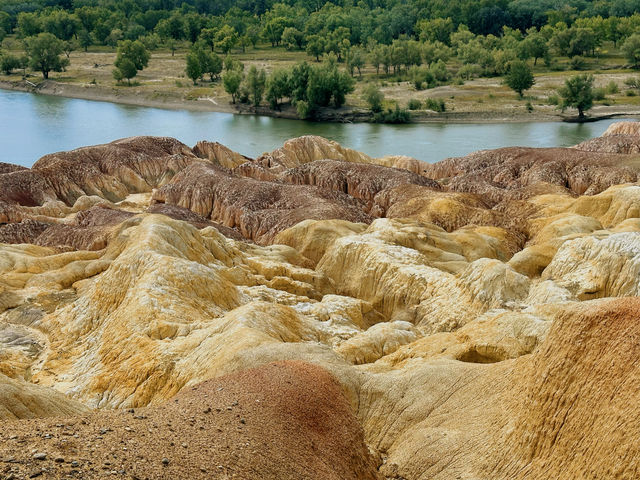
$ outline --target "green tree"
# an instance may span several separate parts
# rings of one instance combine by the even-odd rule
[[[223,69],[223,61],[221,57],[217,54],[213,52],[207,52],[206,55],[206,59],[205,66],[202,67],[203,73],[208,73],[212,82],[219,76]]]
[[[42,32],[42,28],[40,18],[37,13],[31,12],[20,12],[17,17],[17,33],[19,38],[25,38],[37,35],[37,34]]]
[[[84,50],[86,52],[88,51],[88,47],[92,44],[92,39],[90,34],[86,29],[82,29],[79,33],[78,36],[78,40],[79,44]]]
[[[53,10],[46,15],[42,15],[40,21],[44,31],[51,33],[61,40],[70,40],[81,29],[82,25],[78,17],[64,10]]]
[[[224,54],[228,54],[233,47],[237,44],[238,40],[238,35],[235,29],[228,25],[224,25],[217,33],[215,39],[215,46],[221,50]]]
[[[150,57],[149,52],[142,42],[138,40],[133,41],[129,40],[124,40],[119,44],[118,51],[114,64],[115,68],[113,75],[117,82],[125,78],[130,85],[130,79],[137,75],[137,72],[144,69],[148,64]]]
[[[289,79],[289,71],[282,69],[275,69],[267,81],[266,100],[269,102],[272,109],[279,109],[279,103],[283,97],[291,97],[291,89]]]
[[[636,69],[640,67],[640,34],[637,33],[632,35],[626,39],[622,46],[622,51],[627,59],[633,66]]]
[[[561,106],[563,110],[569,107],[578,109],[580,119],[584,118],[584,112],[590,109],[593,104],[593,87],[594,79],[593,75],[587,74],[582,74],[570,78],[566,80],[564,86],[557,90],[562,98]]]
[[[238,70],[227,70],[222,77],[223,84],[225,91],[231,95],[232,99],[232,103],[236,103],[237,96],[243,79],[243,75],[242,71]]]
[[[60,56],[63,52],[63,42],[50,33],[40,33],[38,35],[25,39],[25,46],[31,68],[42,73],[44,79],[48,79],[50,71],[61,71],[69,64],[69,60]]]
[[[134,41],[128,40],[124,40],[119,44],[116,62],[118,61],[118,58],[127,58],[133,62],[137,70],[143,70],[148,64],[150,57],[150,53],[142,42],[138,40]]]
[[[532,72],[528,65],[522,61],[516,60],[511,63],[505,78],[505,83],[513,90],[518,93],[519,97],[523,98],[523,91],[527,90],[533,86],[535,82]]]
[[[314,57],[318,63],[320,60],[320,56],[324,53],[325,49],[325,42],[323,38],[317,35],[313,35],[309,37],[306,48],[306,53],[310,56]]]
[[[197,79],[201,77],[203,73],[201,67],[200,61],[198,56],[195,52],[191,51],[186,56],[186,65],[185,72],[188,77],[192,80],[194,85],[198,84],[197,83]]]
[[[262,34],[267,41],[271,42],[272,46],[279,45],[285,28],[289,26],[289,22],[286,18],[280,17],[275,17],[267,21],[263,29]]]
[[[352,76],[353,76],[354,72],[354,68],[358,70],[358,75],[361,76],[361,70],[365,63],[365,54],[363,50],[358,47],[353,47],[349,52],[347,58],[347,65]]]
[[[5,54],[0,55],[0,70],[6,74],[6,75],[10,75],[14,69],[19,68],[20,64],[18,57],[8,53],[3,53]]]
[[[426,20],[421,20],[417,23],[416,27],[419,33],[419,40],[433,42],[440,42],[446,45],[450,45],[450,36],[454,31],[454,24],[451,18],[436,18],[431,20],[425,19]]]
[[[281,40],[284,45],[288,50],[301,49],[303,45],[304,41],[304,34],[297,29],[293,27],[286,27],[283,31],[282,35]]]
[[[132,60],[126,57],[123,57],[118,60],[115,63],[116,68],[112,72],[115,80],[120,83],[123,79],[127,79],[127,83],[130,84],[130,79],[136,76],[138,71],[135,65]]]
[[[382,111],[382,104],[384,100],[384,95],[377,86],[373,84],[369,84],[363,91],[362,98],[368,105],[370,109],[373,113],[377,113]]]
[[[264,69],[258,70],[253,64],[249,70],[246,81],[250,97],[254,107],[258,107],[262,100],[264,94],[266,83],[266,75]]]
[[[547,57],[549,53],[549,50],[547,42],[543,35],[537,32],[535,30],[528,34],[525,38],[519,45],[519,57],[524,60],[530,58],[534,58],[534,66],[536,65],[538,59]]]

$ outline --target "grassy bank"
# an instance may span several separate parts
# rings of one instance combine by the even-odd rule
[[[362,91],[370,83],[378,84],[385,97],[384,106],[392,108],[396,104],[405,109],[411,100],[419,100],[422,108],[412,111],[412,121],[426,122],[469,121],[526,121],[557,120],[564,117],[555,104],[556,89],[570,76],[579,72],[567,70],[554,71],[544,66],[537,66],[535,70],[536,83],[522,99],[502,83],[502,77],[472,79],[462,84],[450,84],[419,91],[412,84],[398,76],[379,74],[370,65],[357,74],[355,91],[347,96],[347,105],[339,110],[326,109],[319,118],[326,121],[367,121],[370,117],[361,98]],[[296,118],[295,110],[285,103],[281,111],[270,110],[266,105],[255,110],[247,106],[233,105],[230,96],[225,92],[221,81],[199,81],[196,86],[184,73],[186,49],[176,51],[154,50],[148,67],[140,72],[131,86],[117,85],[112,75],[115,52],[107,47],[98,47],[87,51],[75,51],[70,54],[70,63],[65,72],[52,73],[49,81],[43,83],[41,76],[35,73],[29,73],[26,80],[40,86],[35,90],[49,94],[156,107],[246,113]],[[606,89],[613,82],[618,92],[610,91],[594,105],[591,115],[634,114],[640,110],[640,98],[635,90],[625,86],[625,80],[636,73],[624,68],[624,61],[615,51],[590,60],[586,71],[594,74],[596,87]],[[304,52],[269,48],[265,46],[233,54],[248,67],[252,65],[271,71],[279,67],[289,67],[302,60],[313,61]],[[11,75],[0,75],[3,88],[11,88],[31,91],[32,87],[23,80],[18,71]],[[427,99],[442,100],[447,108],[443,114],[423,108]],[[555,69],[565,68],[561,61],[555,65]]]

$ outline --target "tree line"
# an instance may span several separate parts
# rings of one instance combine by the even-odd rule
[[[400,38],[427,39],[447,43],[452,35],[463,24],[472,34],[501,36],[504,27],[524,32],[533,27],[537,29],[562,23],[569,27],[590,24],[600,40],[604,37],[614,42],[631,34],[635,26],[628,24],[626,18],[640,12],[640,0],[571,0],[560,2],[553,0],[430,0],[362,0],[356,3],[351,0],[334,1],[302,0],[279,2],[260,0],[220,1],[190,0],[0,0],[0,39],[13,32],[23,39],[46,31],[65,41],[74,39],[84,48],[93,44],[115,46],[119,40],[142,40],[148,45],[202,39],[222,50],[247,47],[263,41],[274,46],[282,45],[292,49],[308,48],[314,52],[341,54],[347,44],[364,46],[372,42],[387,45]]]

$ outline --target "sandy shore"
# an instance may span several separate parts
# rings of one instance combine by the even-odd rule
[[[57,82],[53,80],[47,80],[34,83],[24,80],[16,81],[0,81],[0,89],[10,90],[72,98],[115,103],[127,105],[177,110],[203,111],[266,116],[280,118],[297,119],[296,110],[290,106],[280,111],[275,111],[265,107],[255,109],[246,105],[234,105],[209,98],[200,98],[196,100],[188,100],[163,96],[157,99],[153,90],[141,95],[140,92],[127,92],[117,88],[86,84],[80,85]],[[427,112],[412,112],[412,121],[418,123],[492,123],[517,122],[566,121],[575,118],[561,113],[535,112],[525,113],[515,110],[501,112],[489,111],[431,113]],[[343,123],[369,122],[372,115],[366,110],[348,107],[337,109],[325,109],[320,114],[318,121]],[[632,105],[617,105],[615,106],[596,106],[590,112],[590,121],[617,117],[630,118],[640,115],[638,108]]]

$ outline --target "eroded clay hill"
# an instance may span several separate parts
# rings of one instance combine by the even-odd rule
[[[193,149],[168,138],[132,138],[43,157],[30,169],[0,163],[0,420],[0,475],[10,478],[96,478],[107,474],[117,478],[296,478],[480,479],[639,478],[640,425],[638,421],[640,324],[640,153],[640,131],[634,122],[612,126],[604,136],[567,149],[512,148],[485,151],[431,165],[406,157],[372,158],[316,136],[296,139],[253,160],[214,142],[199,142]]]

